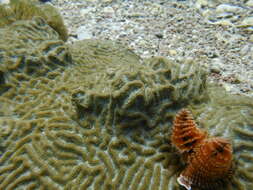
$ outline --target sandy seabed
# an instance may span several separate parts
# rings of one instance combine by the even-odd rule
[[[170,1],[164,0],[155,0],[149,1],[141,0],[137,1],[111,0],[54,0],[50,2],[59,9],[64,19],[70,34],[69,43],[77,40],[91,38],[117,40],[126,45],[142,57],[159,56],[164,56],[174,60],[189,59],[194,59],[207,67],[210,71],[209,80],[218,82],[220,85],[224,86],[226,90],[232,93],[253,96],[253,16],[253,5],[252,0],[247,1],[223,0],[200,0],[194,1],[174,0]]]

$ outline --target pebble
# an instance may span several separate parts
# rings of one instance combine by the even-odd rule
[[[93,37],[93,36],[92,32],[88,29],[87,28],[86,26],[82,26],[78,28],[77,31],[77,36],[78,40],[89,39]]]
[[[196,8],[200,9],[201,7],[206,6],[208,5],[208,1],[206,0],[197,0],[195,5],[196,7]]]
[[[113,14],[114,13],[114,9],[111,7],[105,7],[103,10],[104,13],[107,14]]]
[[[82,9],[81,10],[80,12],[81,16],[85,16],[93,10],[93,8],[91,7],[86,7]]]
[[[245,56],[250,50],[251,49],[250,45],[245,45],[240,51],[241,55]]]
[[[220,20],[215,22],[211,22],[211,24],[219,25],[226,26],[234,26],[234,25],[230,20],[224,19],[225,20]]]
[[[231,92],[232,87],[231,84],[225,83],[223,83],[223,86],[227,92]]]
[[[253,26],[253,15],[252,17],[248,17],[244,18],[242,22],[241,23],[241,27],[248,27]]]
[[[241,12],[243,10],[242,8],[235,5],[225,4],[220,4],[220,5],[216,7],[216,12],[218,13],[222,13],[226,12],[235,13]]]
[[[210,71],[213,73],[220,74],[221,73],[220,69],[216,66],[215,65],[210,67]]]
[[[10,0],[0,0],[0,3],[3,4],[8,4]]]
[[[103,3],[109,3],[113,2],[113,0],[102,0]]]
[[[216,58],[212,59],[212,61],[210,67],[210,71],[214,73],[218,73],[216,74],[222,73],[220,72],[224,69],[222,69],[224,63],[223,62],[220,58]]]
[[[253,7],[253,0],[249,0],[246,4],[246,6]]]
[[[91,3],[99,1],[97,0],[86,0],[86,1]]]
[[[252,42],[253,44],[253,33],[251,36],[250,34],[249,41],[250,42]]]
[[[169,54],[172,56],[173,56],[177,55],[177,51],[175,50],[169,50]]]

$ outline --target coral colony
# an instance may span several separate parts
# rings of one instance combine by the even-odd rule
[[[180,185],[184,186],[187,190],[191,190],[192,187],[195,187],[207,189],[214,189],[218,187],[225,180],[231,176],[232,170],[232,147],[229,141],[223,138],[217,137],[207,137],[206,133],[197,127],[194,121],[190,112],[186,109],[182,109],[176,116],[173,125],[172,142],[181,153],[185,153],[187,155],[186,160],[187,165],[183,172],[180,175],[177,180]]]
[[[114,41],[92,39],[65,43],[69,37],[60,13],[49,3],[41,3],[36,0],[12,0],[9,5],[0,5],[0,190],[33,189],[64,190],[62,189],[119,190],[178,190],[185,187],[189,189],[220,190],[219,184],[230,176],[232,161],[232,148],[230,142],[221,137],[230,138],[233,145],[233,155],[236,167],[227,189],[234,190],[252,190],[253,131],[253,98],[228,94],[223,88],[208,83],[207,79],[208,73],[197,61],[185,59],[176,61],[161,57],[141,58],[124,45]],[[196,121],[205,121],[201,124],[210,134],[197,127],[189,111],[184,109],[177,114],[178,110],[188,106],[194,114]],[[181,173],[182,165],[174,151],[173,145],[177,148],[184,159],[186,167]],[[171,139],[172,143],[168,143],[168,137],[171,132],[172,120],[176,114]]]

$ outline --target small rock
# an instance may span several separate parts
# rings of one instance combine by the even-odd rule
[[[253,33],[249,38],[249,42],[252,42],[253,44]]]
[[[153,15],[161,15],[162,11],[162,6],[158,4],[153,3],[155,4],[151,4],[150,14]]]
[[[216,73],[217,74],[221,73],[221,72],[223,69],[224,65],[223,61],[219,58],[214,58],[214,60],[213,58],[210,66],[210,70],[212,73]]]
[[[249,45],[245,45],[240,51],[240,52],[242,55],[246,55],[250,50],[250,46]]]
[[[156,37],[160,39],[164,38],[163,37],[163,34],[159,33],[155,34]]]
[[[114,13],[114,9],[111,7],[105,7],[103,10],[104,16],[109,18],[113,17]]]
[[[222,20],[220,20],[215,22],[211,22],[211,24],[217,25],[228,26],[234,26],[234,25],[230,20],[226,19]]]
[[[146,40],[140,39],[138,43],[139,45],[143,47],[147,47],[148,42]]]
[[[172,56],[175,56],[177,53],[177,51],[175,50],[169,50],[169,54]]]
[[[90,7],[91,8],[85,8],[80,11],[81,16],[85,16],[86,15],[91,11],[94,9]]]
[[[93,36],[92,32],[89,30],[88,30],[86,26],[82,26],[78,28],[77,31],[77,37],[79,40],[88,39],[92,38]]]
[[[102,0],[103,3],[110,3],[114,0]]]
[[[223,86],[227,92],[231,92],[231,85],[227,84],[228,83],[223,83]]]
[[[0,4],[9,4],[9,0],[0,0]]]
[[[222,12],[224,13],[220,13],[216,15],[217,18],[222,19],[227,18],[231,18],[234,14],[230,12]]]
[[[241,27],[246,27],[253,26],[253,17],[248,17],[244,18],[244,19],[241,23]]]
[[[215,65],[211,66],[210,70],[212,73],[216,73],[217,74],[221,73],[221,71],[218,66],[213,66]]]
[[[246,6],[253,7],[253,0],[249,0],[246,4]]]
[[[195,4],[195,6],[197,9],[201,9],[203,7],[208,5],[208,4],[207,0],[197,0]]]
[[[202,16],[207,17],[212,14],[212,10],[211,12],[208,8],[207,10],[204,10],[200,12]]]
[[[233,13],[237,13],[243,10],[242,9],[242,8],[235,5],[225,4],[220,4],[220,5],[216,7],[216,12],[219,13],[229,12]]]

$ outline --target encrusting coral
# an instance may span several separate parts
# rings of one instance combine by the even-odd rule
[[[176,190],[182,188],[177,182],[178,173],[183,166],[173,148],[166,138],[171,134],[172,121],[177,112],[184,107],[190,107],[194,117],[212,136],[228,137],[232,140],[236,164],[235,173],[227,190],[247,190],[252,188],[252,157],[253,137],[252,128],[253,114],[252,99],[246,99],[240,96],[232,97],[226,94],[219,98],[223,91],[209,86],[206,81],[207,73],[197,62],[184,60],[177,62],[160,57],[156,57],[149,59],[142,59],[126,47],[116,42],[96,40],[86,40],[67,45],[61,39],[58,32],[50,26],[46,19],[39,17],[34,17],[29,19],[12,21],[0,29],[0,173],[0,189],[8,190],[29,189],[48,189],[61,190],[65,189],[112,190]]]
[[[207,134],[201,130],[197,128],[196,124],[193,119],[191,113],[186,109],[182,109],[176,116],[173,123],[172,136],[171,135],[172,142],[181,152],[185,153],[184,157],[186,157],[187,166],[185,170],[181,173],[178,179],[179,184],[185,187],[189,190],[195,187],[207,190],[216,189],[225,181],[231,176],[232,170],[232,147],[229,141],[223,138],[219,137],[207,137]]]

